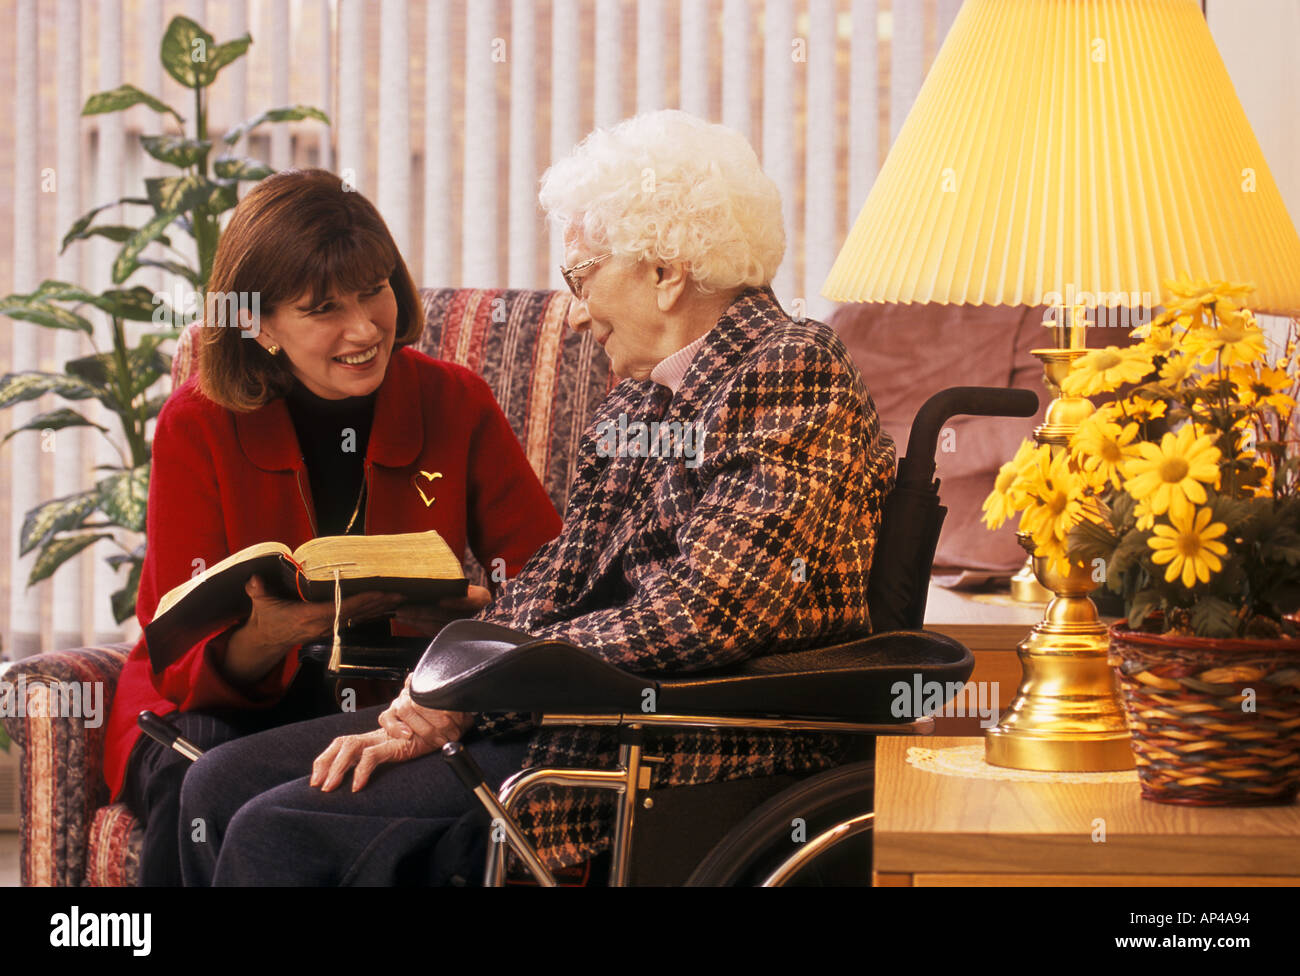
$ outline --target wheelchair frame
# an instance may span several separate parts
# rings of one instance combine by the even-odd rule
[[[539,725],[574,727],[616,726],[620,741],[618,764],[613,770],[542,768],[521,771],[505,781],[497,795],[492,792],[478,767],[458,743],[449,743],[442,749],[445,758],[493,819],[484,880],[485,886],[498,887],[506,884],[506,846],[512,848],[538,883],[547,888],[558,884],[512,816],[528,792],[542,786],[604,789],[617,794],[609,883],[612,888],[626,885],[632,856],[632,836],[640,793],[650,788],[650,770],[646,764],[662,760],[642,755],[645,728],[738,728],[784,731],[862,734],[930,734],[935,720],[928,715],[903,724],[884,724],[784,719],[754,719],[714,715],[629,715],[613,713],[586,715],[555,714],[543,716]],[[811,859],[869,828],[874,814],[868,810],[819,833],[786,860],[761,885],[777,887],[798,873]]]

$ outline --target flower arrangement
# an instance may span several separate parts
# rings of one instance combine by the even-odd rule
[[[984,505],[984,523],[994,529],[1019,512],[1022,538],[1032,539],[1033,552],[1061,573],[1080,565],[1123,598],[1129,628],[1150,630],[1158,620],[1166,633],[1212,637],[1295,637],[1300,593],[1300,378],[1295,321],[1290,326],[1282,356],[1270,363],[1267,340],[1244,303],[1251,285],[1192,281],[1185,277],[1164,283],[1171,294],[1161,315],[1133,330],[1136,346],[1095,348],[1075,360],[1061,384],[1062,395],[1106,398],[1062,447],[1025,441],[1013,459],[1003,465]]]

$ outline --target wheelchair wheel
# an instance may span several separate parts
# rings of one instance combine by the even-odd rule
[[[758,807],[722,839],[699,864],[685,884],[689,886],[757,886],[809,842],[836,825],[858,817],[854,835],[816,851],[784,884],[788,886],[867,885],[871,883],[871,845],[870,814],[873,808],[874,761],[863,761],[817,774],[784,791]]]

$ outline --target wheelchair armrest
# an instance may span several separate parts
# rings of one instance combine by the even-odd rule
[[[628,673],[571,644],[560,640],[542,639],[498,625],[470,620],[456,620],[445,625],[428,647],[412,675],[410,696],[420,705],[448,710],[473,712],[496,711],[618,711],[639,709],[644,689],[658,687],[654,681]]]
[[[623,671],[591,653],[563,641],[534,638],[525,633],[475,621],[453,621],[433,640],[412,676],[411,697],[422,706],[461,711],[510,711],[577,714],[640,713],[646,688],[655,690],[656,712],[678,715],[778,716],[885,723],[919,717],[919,703],[913,707],[916,687],[928,690],[922,701],[945,702],[964,684],[973,669],[973,654],[963,645],[947,636],[925,631],[899,631],[877,634],[822,648],[750,658],[725,671],[657,679]],[[907,687],[907,709],[898,710],[900,682]],[[927,693],[938,684],[938,697]]]

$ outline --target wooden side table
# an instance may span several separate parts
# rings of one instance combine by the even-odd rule
[[[1160,804],[1142,800],[1137,783],[1027,783],[956,777],[921,770],[905,761],[910,747],[942,748],[983,743],[981,738],[929,737],[881,737],[877,743],[873,875],[878,886],[1300,886],[1300,804],[1276,807],[1203,808]]]

